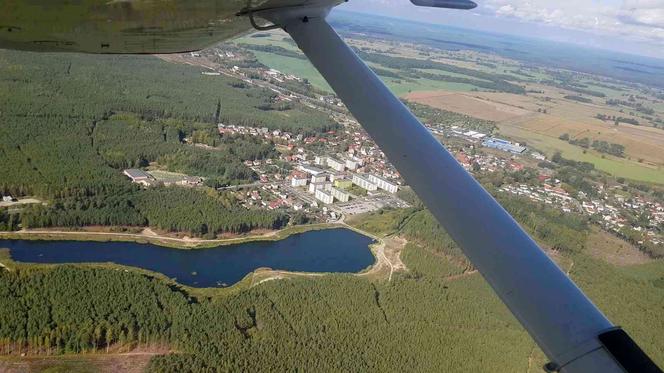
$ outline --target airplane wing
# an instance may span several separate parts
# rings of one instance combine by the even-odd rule
[[[626,333],[612,324],[479,183],[472,177],[344,42],[325,21],[328,12],[343,0],[4,0],[0,5],[0,47],[36,51],[62,51],[100,53],[166,53],[196,50],[256,28],[280,27],[290,34],[297,44],[442,225],[552,362],[544,366],[547,371],[579,372],[662,372]],[[410,0],[415,5],[443,8],[470,9],[476,4],[469,0]],[[267,20],[273,23],[259,27],[255,18]]]
[[[175,53],[199,50],[224,40],[232,38],[252,30],[252,24],[246,18],[237,15],[249,15],[259,11],[299,7],[336,6],[344,0],[81,0],[77,1],[57,0],[30,1],[22,0],[2,0],[0,4],[0,48],[47,52],[124,53],[136,54]]]

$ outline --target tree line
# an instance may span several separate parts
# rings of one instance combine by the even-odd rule
[[[276,211],[251,210],[221,201],[216,197],[197,189],[174,187],[155,187],[144,190],[130,186],[122,192],[92,194],[83,196],[76,195],[62,198],[49,205],[32,205],[25,208],[20,214],[20,223],[23,228],[102,226],[128,226],[139,227],[150,226],[170,232],[187,232],[193,235],[208,238],[215,238],[217,234],[226,232],[243,233],[259,228],[264,229],[277,229],[286,225],[290,219],[287,215]],[[18,229],[15,217],[13,228]]]
[[[600,113],[595,116],[596,118],[601,120],[604,121],[613,121],[616,126],[620,123],[625,123],[635,125],[640,125],[639,121],[633,118],[617,116],[612,116]]]
[[[370,52],[362,50],[356,50],[360,57],[365,61],[375,63],[388,68],[399,70],[401,75],[412,78],[418,78],[439,80],[472,84],[482,88],[510,93],[525,94],[525,89],[521,86],[509,82],[508,80],[515,80],[515,76],[490,73],[429,60],[425,60],[403,57],[396,57],[383,54]],[[445,71],[450,73],[467,75],[478,79],[458,77],[447,75],[434,74],[421,71],[419,69],[429,69]]]
[[[585,149],[592,148],[601,153],[605,153],[619,157],[624,157],[624,153],[625,147],[620,144],[612,143],[602,140],[595,140],[591,141],[590,139],[586,137],[578,139],[572,139],[568,133],[561,134],[558,138],[569,143],[575,145],[585,148]]]

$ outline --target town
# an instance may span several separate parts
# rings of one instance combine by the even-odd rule
[[[278,158],[248,161],[244,163],[258,175],[259,180],[252,184],[227,186],[218,189],[232,193],[247,209],[285,210],[299,211],[321,221],[337,221],[345,217],[386,208],[408,208],[408,203],[399,197],[398,191],[406,186],[396,170],[335,96],[308,90],[306,81],[296,76],[265,67],[237,67],[244,57],[242,49],[226,45],[226,50],[219,48],[205,52],[182,55],[178,61],[204,68],[202,73],[212,79],[220,75],[241,79],[243,83],[267,89],[275,93],[275,102],[297,102],[327,114],[340,125],[340,129],[313,136],[266,128],[220,123],[216,127],[220,136],[253,136],[272,143],[280,154]],[[445,144],[463,166],[477,177],[499,173],[523,173],[525,169],[535,173],[528,182],[515,181],[501,184],[496,192],[523,197],[568,212],[583,214],[604,229],[624,237],[636,237],[634,244],[664,245],[661,227],[664,222],[664,205],[659,201],[624,192],[621,185],[596,185],[596,192],[591,195],[583,191],[570,191],[565,182],[557,179],[551,169],[541,166],[551,162],[543,153],[519,143],[496,136],[492,127],[468,117],[463,120],[424,121],[427,128]],[[146,185],[163,185],[199,186],[204,181],[194,175],[164,175],[154,171],[126,170],[126,174],[134,181]],[[206,146],[191,139],[184,139],[193,146]]]
[[[317,136],[305,136],[280,130],[219,123],[217,127],[220,136],[248,135],[258,137],[273,143],[280,152],[279,158],[249,161],[244,163],[259,175],[259,181],[251,184],[219,188],[232,192],[246,209],[284,209],[303,212],[324,221],[336,221],[344,217],[378,210],[387,207],[398,208],[409,207],[396,193],[404,184],[398,173],[356,121],[342,110],[333,96],[305,97],[292,92],[288,94],[285,87],[278,87],[280,99],[303,101],[330,114],[342,125],[342,129]],[[463,166],[476,176],[498,172],[521,172],[527,167],[537,170],[536,182],[527,184],[517,182],[501,186],[497,191],[527,198],[567,212],[574,212],[590,216],[604,229],[622,235],[626,228],[639,232],[654,245],[664,244],[664,239],[658,229],[664,221],[664,207],[659,201],[649,201],[641,197],[625,198],[619,185],[608,187],[598,186],[598,195],[592,197],[582,191],[572,195],[563,188],[563,182],[553,177],[549,169],[537,166],[547,158],[541,153],[517,143],[468,128],[462,123],[425,123],[428,129],[444,142]],[[202,184],[202,178],[184,175],[164,178],[161,171],[144,172],[139,170],[125,170],[126,174],[134,181],[146,185],[154,185],[160,182],[166,185],[198,186]],[[245,81],[264,84],[266,79],[276,82],[298,79],[272,69],[260,70],[262,79],[252,80],[243,75]],[[235,66],[229,69],[218,69],[225,74],[240,74],[242,70]],[[644,214],[650,216],[638,225],[629,217]],[[337,106],[334,112],[329,111],[330,104]],[[637,240],[637,244],[643,244],[644,240]]]

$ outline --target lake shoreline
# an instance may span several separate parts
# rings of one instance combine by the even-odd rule
[[[199,288],[231,287],[252,274],[251,284],[254,285],[254,272],[262,272],[261,278],[267,271],[305,273],[361,273],[370,269],[378,261],[372,247],[376,242],[373,238],[347,228],[334,226],[300,233],[289,230],[286,238],[279,240],[272,236],[270,240],[254,241],[206,250],[175,250],[163,246],[130,242],[96,241],[78,241],[14,240],[0,243],[0,259],[9,269],[25,267],[50,267],[54,265],[83,265],[119,267],[130,267],[160,273],[182,285]]]
[[[285,239],[292,235],[313,231],[340,228],[346,228],[376,240],[377,236],[343,223],[320,223],[318,224],[293,226],[259,235],[250,235],[233,238],[216,239],[180,238],[158,235],[149,235],[141,233],[124,233],[93,231],[28,230],[9,232],[0,232],[0,240],[76,241],[107,242],[130,242],[140,244],[149,244],[181,250],[190,250],[203,249],[261,241],[276,241]]]

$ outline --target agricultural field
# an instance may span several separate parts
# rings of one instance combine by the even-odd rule
[[[589,150],[584,153],[584,149],[569,144],[553,136],[549,136],[529,131],[524,131],[518,128],[499,125],[501,135],[515,140],[524,142],[533,147],[544,152],[549,155],[559,152],[566,158],[591,163],[598,169],[618,177],[623,177],[629,179],[640,181],[660,184],[664,184],[664,172],[661,167],[656,167],[643,165],[637,162],[602,154]]]
[[[509,100],[500,99],[500,93],[474,92],[466,93],[462,93],[446,91],[424,91],[420,92],[413,92],[407,95],[406,99],[433,107],[465,114],[473,117],[500,122],[532,114],[533,107],[524,107],[520,101],[528,101],[526,97],[522,97],[518,95],[510,95]]]
[[[603,121],[594,117],[598,114],[616,115],[615,111],[609,108],[582,104],[559,98],[545,100],[540,97],[518,95],[506,93],[478,92],[464,93],[444,91],[410,93],[406,98],[413,101],[438,108],[466,114],[478,118],[496,121],[501,135],[537,148],[550,156],[559,151],[567,158],[594,163],[597,168],[619,177],[664,184],[664,154],[661,150],[664,145],[664,130],[656,128]],[[621,158],[603,154],[571,145],[559,139],[562,134],[567,134],[572,138],[580,139],[586,137],[594,140],[607,141],[620,144],[625,147],[625,157]],[[546,115],[540,110],[547,110]]]
[[[594,163],[596,168],[618,177],[652,183],[664,183],[664,121],[664,104],[643,86],[605,77],[525,63],[515,59],[475,50],[442,50],[413,42],[357,33],[342,28],[342,34],[377,73],[391,90],[405,99],[437,108],[496,122],[501,136],[524,143],[550,156],[557,152],[570,159]],[[250,48],[260,63],[271,68],[307,79],[314,87],[330,92],[330,87],[281,30],[247,36],[237,40],[234,44],[245,46],[274,46],[284,51],[261,51]],[[579,147],[558,139],[566,134],[573,140],[606,141],[624,146],[624,155],[618,157]]]
[[[306,79],[317,88],[327,91],[332,92],[330,87],[310,63],[306,59],[296,58],[277,53],[258,51],[254,50],[253,52],[257,60],[264,65],[287,74],[292,74]],[[417,78],[403,79],[394,77],[382,76],[383,80],[393,92],[400,96],[416,91],[441,90],[467,92],[479,88],[471,84],[439,81],[425,78]],[[279,47],[302,55],[293,43],[289,42],[287,34],[282,31],[260,32],[256,38],[255,34],[236,39],[233,43],[239,46],[270,46]],[[382,52],[389,50],[391,46],[377,43],[372,46]],[[359,40],[351,39],[350,44],[357,48],[362,48],[363,42]],[[369,63],[372,68],[378,68],[382,70],[394,71],[379,64]],[[414,52],[410,50],[404,50],[399,56],[411,56]],[[473,78],[463,74],[446,73],[446,75],[468,78]],[[436,73],[425,69],[421,70],[425,72]]]

